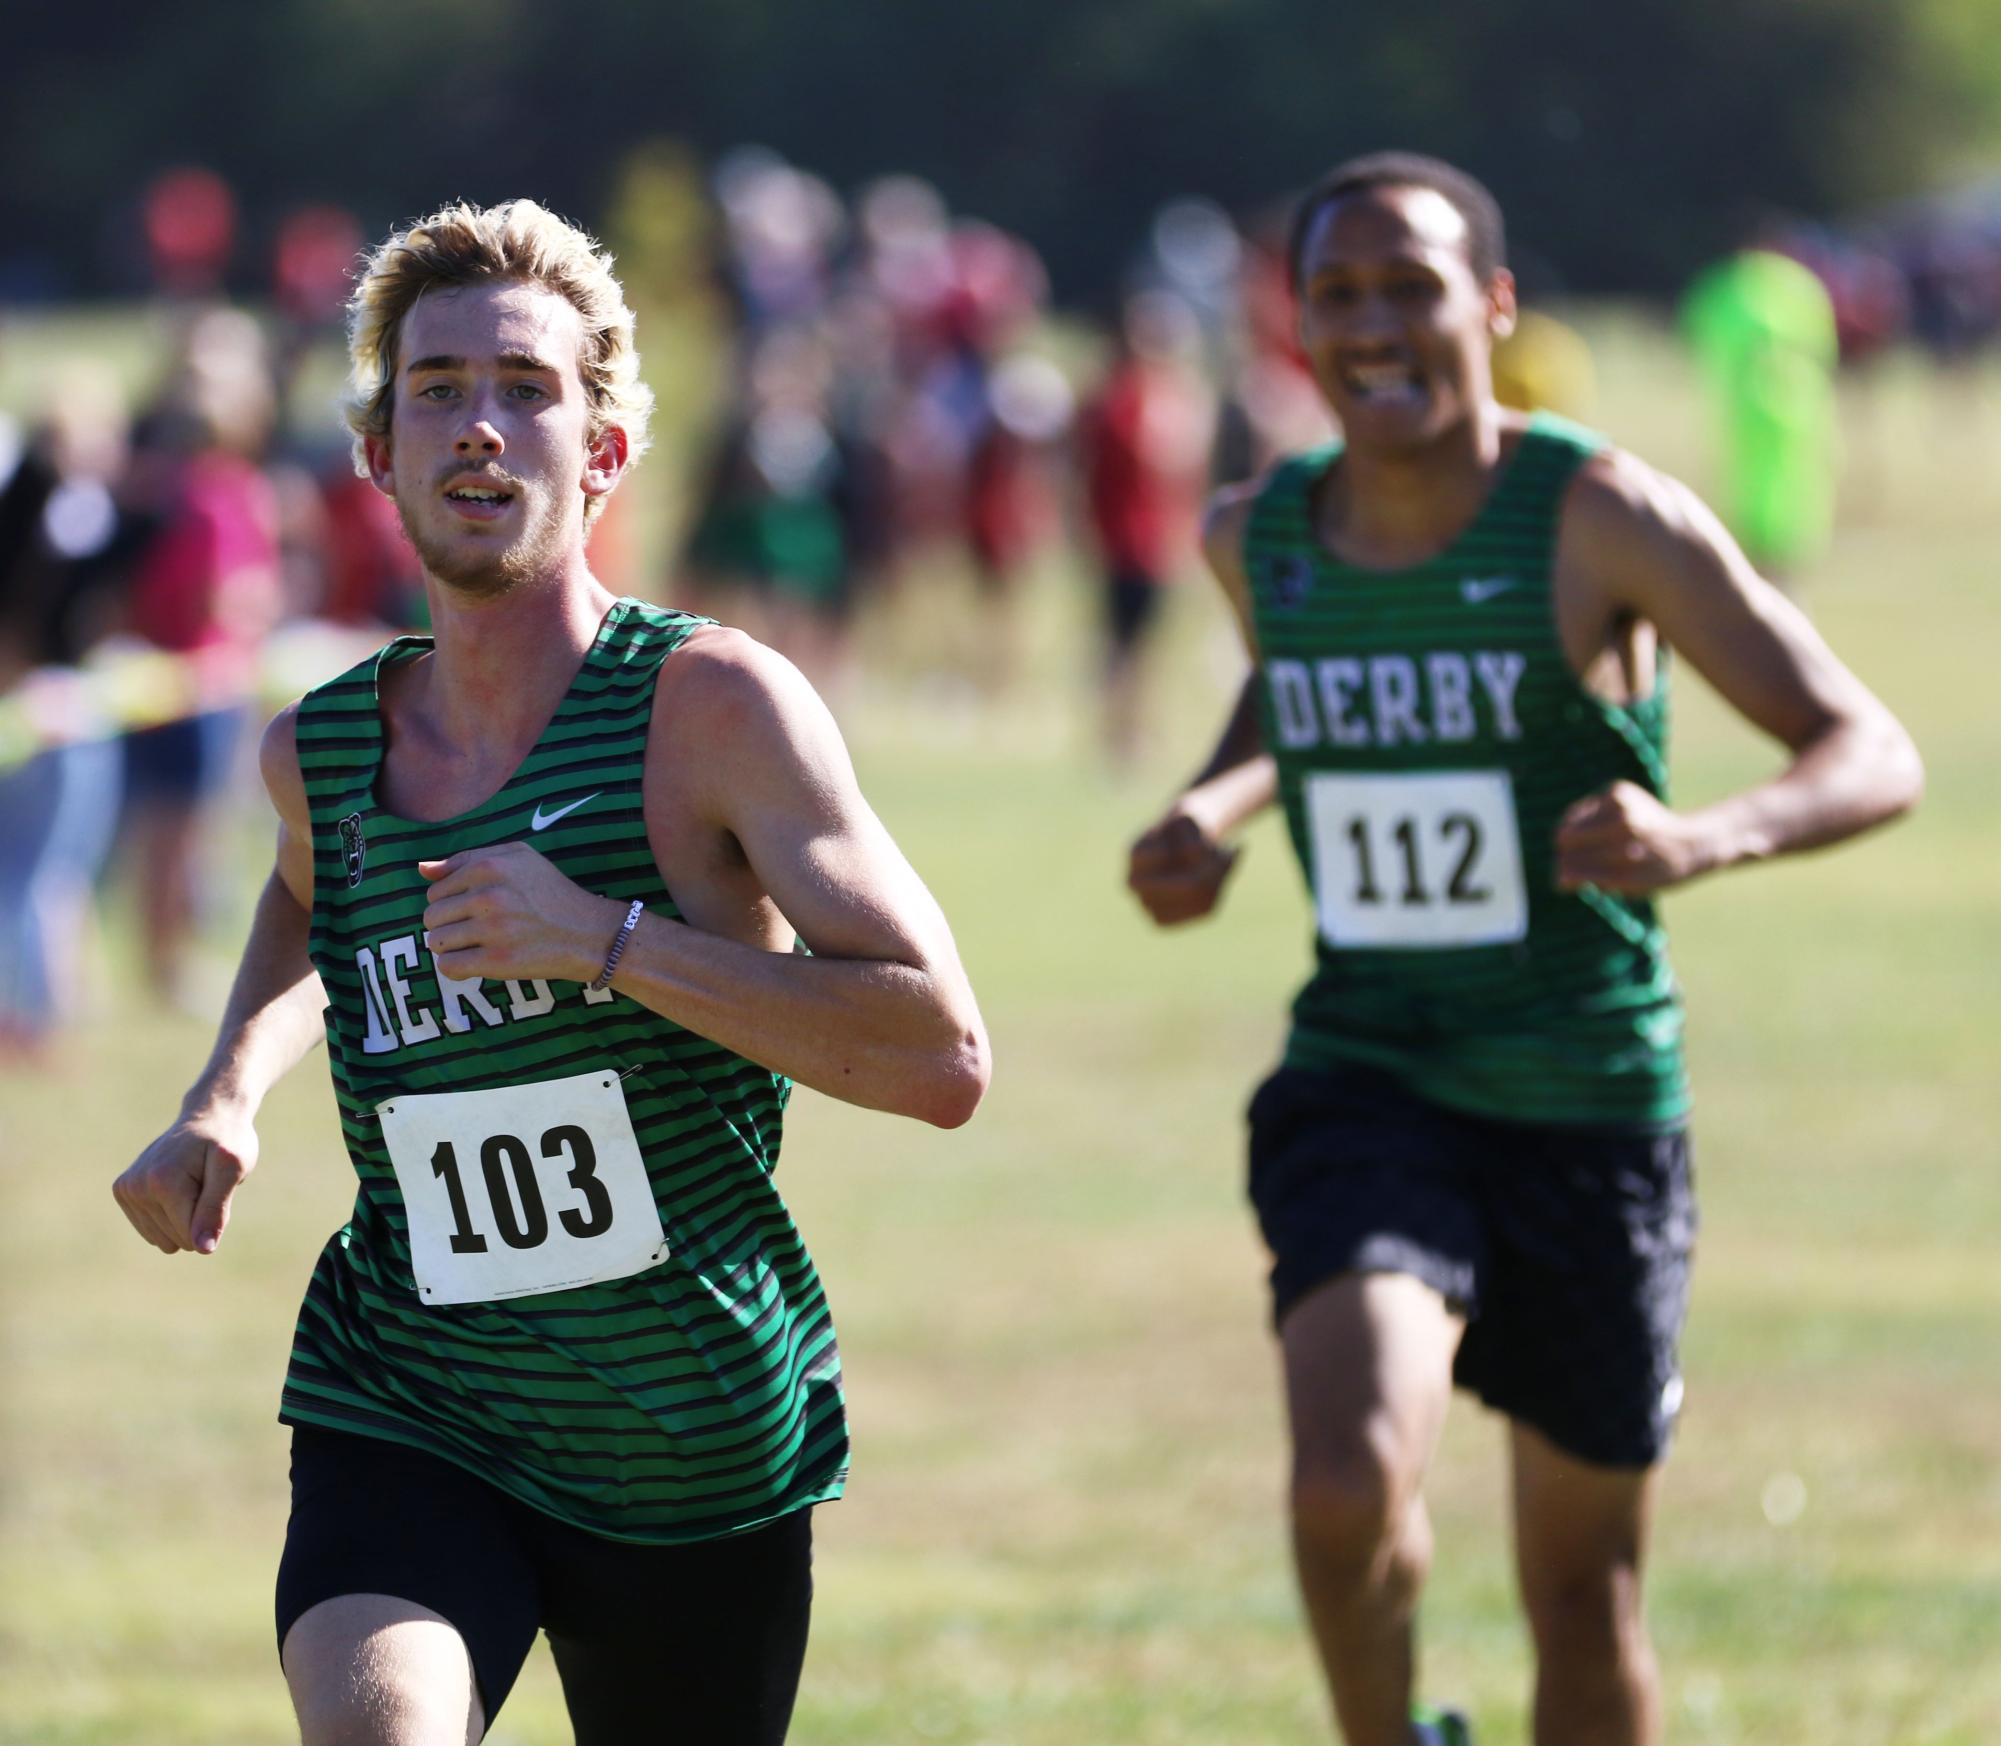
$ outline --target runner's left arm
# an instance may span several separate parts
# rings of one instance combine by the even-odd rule
[[[259,760],[279,820],[275,866],[259,899],[210,1059],[184,1098],[179,1116],[115,1181],[113,1195],[138,1234],[165,1253],[215,1251],[228,1221],[235,1191],[258,1162],[255,1117],[268,1090],[324,1039],[325,993],[308,954],[313,883],[311,820],[296,750],[294,705],[268,725]]]
[[[613,978],[618,992],[739,1054],[844,1101],[955,1127],[971,1117],[991,1074],[987,1035],[944,915],[861,794],[839,731],[818,695],[790,663],[744,636],[711,630],[672,657],[672,696],[656,705],[646,793],[649,832],[659,856],[673,833],[655,770],[686,772],[705,828],[738,846],[750,871],[813,955],[763,948],[650,913],[641,916]],[[454,857],[438,869],[425,925],[441,970],[453,976],[595,978],[626,906],[580,889],[525,843]]]
[[[1604,593],[1612,610],[1649,620],[1740,715],[1788,748],[1791,760],[1774,778],[1702,808],[1678,813],[1632,783],[1620,783],[1574,804],[1558,826],[1556,875],[1566,889],[1586,884],[1634,895],[1678,885],[1707,872],[1836,843],[1897,817],[1917,803],[1924,782],[1920,758],[1904,727],[1834,654],[1801,610],[1757,572],[1716,517],[1688,488],[1623,454],[1596,461],[1577,482],[1566,508],[1559,564]]]

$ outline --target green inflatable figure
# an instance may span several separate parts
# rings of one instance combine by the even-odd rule
[[[1727,472],[1721,496],[1727,520],[1748,554],[1767,572],[1787,573],[1814,559],[1826,543],[1833,519],[1836,448],[1834,373],[1838,352],[1831,298],[1815,272],[1789,257],[1758,247],[1733,254],[1705,272],[1687,293],[1682,310],[1682,326],[1700,361],[1722,423]]]

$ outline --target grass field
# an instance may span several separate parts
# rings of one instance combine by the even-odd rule
[[[1221,922],[1171,938],[1149,933],[1118,887],[1123,847],[1212,730],[1228,676],[1219,619],[1195,593],[1178,602],[1157,753],[1125,784],[1097,772],[1080,703],[1089,672],[1075,577],[1052,571],[1035,598],[1036,676],[1013,706],[986,714],[909,667],[919,630],[890,633],[846,714],[866,787],[953,917],[997,1046],[996,1084],[973,1125],[947,1136],[800,1095],[781,1177],[820,1260],[843,1332],[857,1457],[849,1498],[819,1514],[818,1616],[794,1738],[805,1743],[975,1742],[997,1746],[1295,1746],[1329,1737],[1280,1533],[1281,1429],[1257,1246],[1240,1194],[1240,1107],[1279,1045],[1284,1004],[1306,961],[1306,906],[1275,829],[1259,830]],[[1854,849],[1692,889],[1668,909],[1690,1000],[1705,1227],[1686,1356],[1689,1407],[1667,1483],[1651,1588],[1674,1740],[1736,1746],[1984,1746],[2001,1738],[2001,1282],[1996,1272],[2001,795],[1993,767],[2001,396],[1894,369],[1856,391],[1848,524],[1805,595],[1818,621],[1913,727],[1930,763],[1930,795],[1916,819]],[[263,1164],[216,1259],[166,1261],[124,1230],[106,1185],[170,1112],[208,1041],[205,1024],[130,1007],[103,988],[90,1025],[49,1071],[0,1081],[0,1301],[5,1327],[0,1522],[0,1743],[231,1746],[288,1737],[268,1606],[285,1509],[285,1435],[272,1419],[294,1308],[312,1256],[350,1197],[322,1067],[310,1061],[267,1107]],[[1462,1401],[1431,1487],[1441,1555],[1425,1613],[1425,1687],[1472,1710],[1485,1746],[1522,1742],[1526,1648],[1511,1598],[1497,1427]],[[1637,324],[1598,323],[1607,427],[1700,481],[1700,419],[1672,362]],[[1676,745],[1680,797],[1698,801],[1771,767],[1772,756],[1684,678]],[[515,1746],[567,1740],[551,1666],[539,1651],[490,1738]],[[948,626],[954,592],[914,604],[918,624]]]

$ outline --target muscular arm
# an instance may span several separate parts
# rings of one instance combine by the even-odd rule
[[[269,1089],[323,1038],[324,992],[307,956],[312,882],[310,824],[294,741],[294,710],[286,710],[266,730],[261,755],[264,777],[280,817],[275,867],[259,899],[211,1057],[184,1098],[180,1116],[114,1183],[114,1196],[138,1233],[165,1253],[214,1251],[227,1223],[233,1191],[256,1164],[255,1116]]]
[[[1738,713],[1788,748],[1790,760],[1772,779],[1695,811],[1674,813],[1629,783],[1578,802],[1558,827],[1559,882],[1637,893],[1673,886],[1707,872],[1838,842],[1898,816],[1915,804],[1922,787],[1922,764],[1908,735],[1892,714],[1836,657],[1801,611],[1757,573],[1712,513],[1688,489],[1624,455],[1597,460],[1579,478],[1566,505],[1558,556],[1558,587],[1611,614],[1649,620]]]
[[[1211,913],[1239,850],[1228,840],[1276,797],[1276,765],[1264,745],[1257,703],[1255,667],[1246,677],[1209,759],[1159,819],[1135,841],[1129,853],[1128,884],[1155,921],[1166,927]],[[1256,648],[1248,579],[1242,559],[1243,538],[1255,489],[1235,486],[1216,496],[1203,529],[1205,552],[1254,661]]]
[[[662,675],[649,748],[645,809],[657,859],[687,851],[677,837],[693,829],[735,854],[813,956],[758,945],[656,915],[643,915],[621,959],[613,985],[622,994],[745,1057],[846,1101],[954,1127],[971,1117],[991,1074],[986,1033],[943,914],[859,792],[840,733],[816,694],[789,663],[736,632],[706,631],[676,655]],[[592,980],[623,917],[624,906],[576,887],[524,844],[441,862],[425,926],[447,974]]]

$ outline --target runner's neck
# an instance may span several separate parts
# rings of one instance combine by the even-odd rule
[[[1449,547],[1480,514],[1519,444],[1522,425],[1506,417],[1499,405],[1489,404],[1421,450],[1382,452],[1348,445],[1316,495],[1313,529],[1318,543],[1344,562],[1366,569],[1391,570],[1421,563]]]
[[[414,667],[396,707],[433,743],[465,754],[511,746],[524,751],[539,735],[567,693],[616,598],[584,568],[577,575],[549,583],[527,584],[495,599],[469,601],[432,587],[433,650]]]

